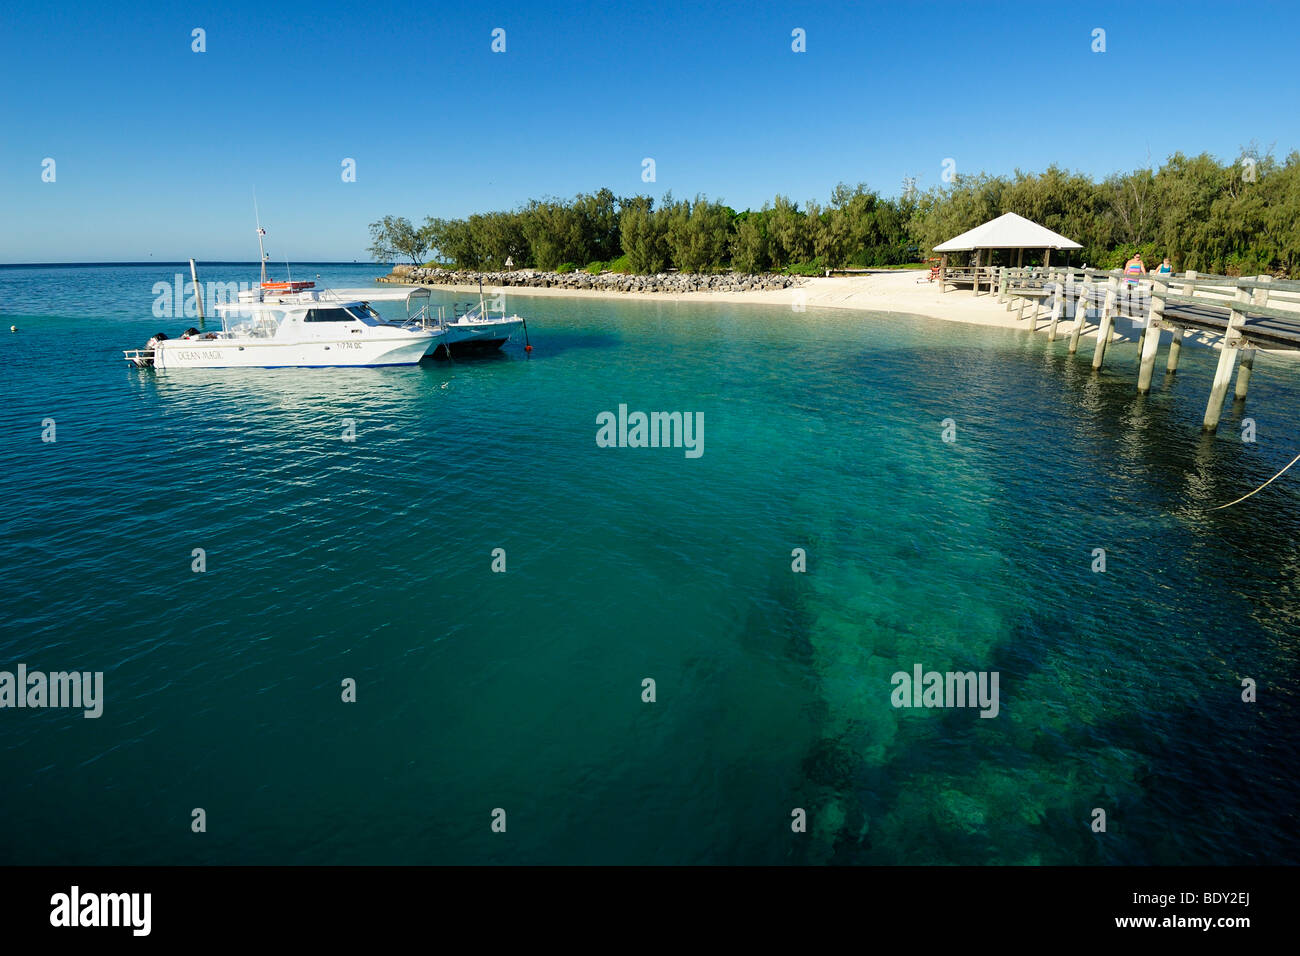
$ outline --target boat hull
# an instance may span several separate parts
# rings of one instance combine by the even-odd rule
[[[523,324],[518,318],[499,321],[490,321],[446,324],[444,334],[432,353],[435,357],[442,358],[488,353],[500,349]]]
[[[160,369],[206,368],[369,367],[416,364],[437,345],[440,337],[427,334],[401,337],[285,343],[240,341],[170,340],[158,343],[153,352],[153,368]]]

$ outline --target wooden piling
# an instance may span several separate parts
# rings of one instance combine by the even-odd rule
[[[1058,323],[1063,313],[1066,282],[1063,272],[1061,277],[1057,282],[1053,305],[1050,315],[1050,320],[1048,342],[1056,341]]]
[[[205,316],[204,313],[204,298],[202,290],[198,283],[195,259],[191,257],[189,260],[191,275],[195,290],[198,314],[199,328],[203,328]]]
[[[1086,322],[1088,307],[1087,273],[1083,273],[1076,290],[1075,321],[1070,340],[1069,353],[1073,355],[1077,352],[1083,327]]]
[[[1166,369],[1166,374],[1174,374],[1178,369],[1179,362],[1183,340],[1189,332],[1185,327],[1174,327]],[[1198,274],[1196,270],[1187,270],[1184,275],[1185,279],[1183,290],[1184,296],[1192,297],[1195,293],[1195,282]]]
[[[1185,328],[1174,327],[1169,352],[1166,369],[1166,374],[1172,374],[1177,371],[1182,345],[1182,340],[1188,332]]]
[[[1113,323],[1114,312],[1118,298],[1119,282],[1117,276],[1111,275],[1107,284],[1104,302],[1099,322],[1099,327],[1092,365],[1093,370],[1100,370],[1103,364],[1105,352],[1108,344]]]
[[[1257,349],[1248,347],[1242,351],[1240,364],[1237,376],[1234,396],[1235,400],[1242,400],[1246,398]],[[1267,306],[1269,291],[1266,287],[1254,290],[1252,297],[1252,304],[1260,306]],[[1257,277],[1258,281],[1262,283],[1271,282],[1272,277],[1265,275]]]
[[[1241,351],[1240,361],[1237,373],[1234,395],[1234,400],[1242,400],[1246,398],[1256,352],[1255,348],[1246,348]]]
[[[1212,388],[1208,402],[1203,423],[1203,431],[1209,433],[1216,431],[1221,418],[1223,405],[1232,377],[1234,367],[1241,342],[1239,332],[1245,316],[1238,306],[1248,305],[1250,301],[1250,293],[1239,285],[1231,308]]]
[[[1150,302],[1146,330],[1142,340],[1138,387],[1138,393],[1143,395],[1149,393],[1151,385],[1162,327],[1165,304],[1166,284],[1161,278],[1155,278],[1152,283]]]

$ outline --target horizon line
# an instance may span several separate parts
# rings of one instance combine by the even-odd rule
[[[92,260],[80,261],[0,263],[0,268],[60,267],[69,266],[189,266],[189,258],[181,260]],[[371,261],[353,260],[305,260],[289,265],[367,265],[380,266],[396,264]],[[202,260],[195,258],[196,265],[243,265],[260,266],[260,262],[253,260]]]

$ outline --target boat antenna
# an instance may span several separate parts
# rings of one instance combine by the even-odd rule
[[[255,210],[256,230],[258,238],[261,267],[261,281],[264,285],[267,281],[267,274],[266,267],[267,255],[264,250],[263,239],[266,233],[260,224],[260,216],[254,190],[254,196],[253,198]]]

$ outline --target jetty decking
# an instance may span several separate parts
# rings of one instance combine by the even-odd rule
[[[1216,372],[1203,423],[1204,431],[1215,432],[1239,356],[1241,361],[1233,397],[1245,399],[1258,349],[1300,351],[1300,281],[1204,275],[1191,270],[1183,274],[1151,275],[1132,281],[1120,271],[1062,267],[970,267],[942,270],[941,291],[948,285],[969,286],[975,294],[995,294],[1009,309],[1019,306],[1018,320],[1029,310],[1029,330],[1036,331],[1041,309],[1050,308],[1048,341],[1056,340],[1058,324],[1063,318],[1075,320],[1068,351],[1075,353],[1090,311],[1095,315],[1098,331],[1091,367],[1101,369],[1117,316],[1124,317],[1143,328],[1137,387],[1140,395],[1150,391],[1162,331],[1173,331],[1165,373],[1176,373],[1184,339],[1190,334],[1221,340]]]

